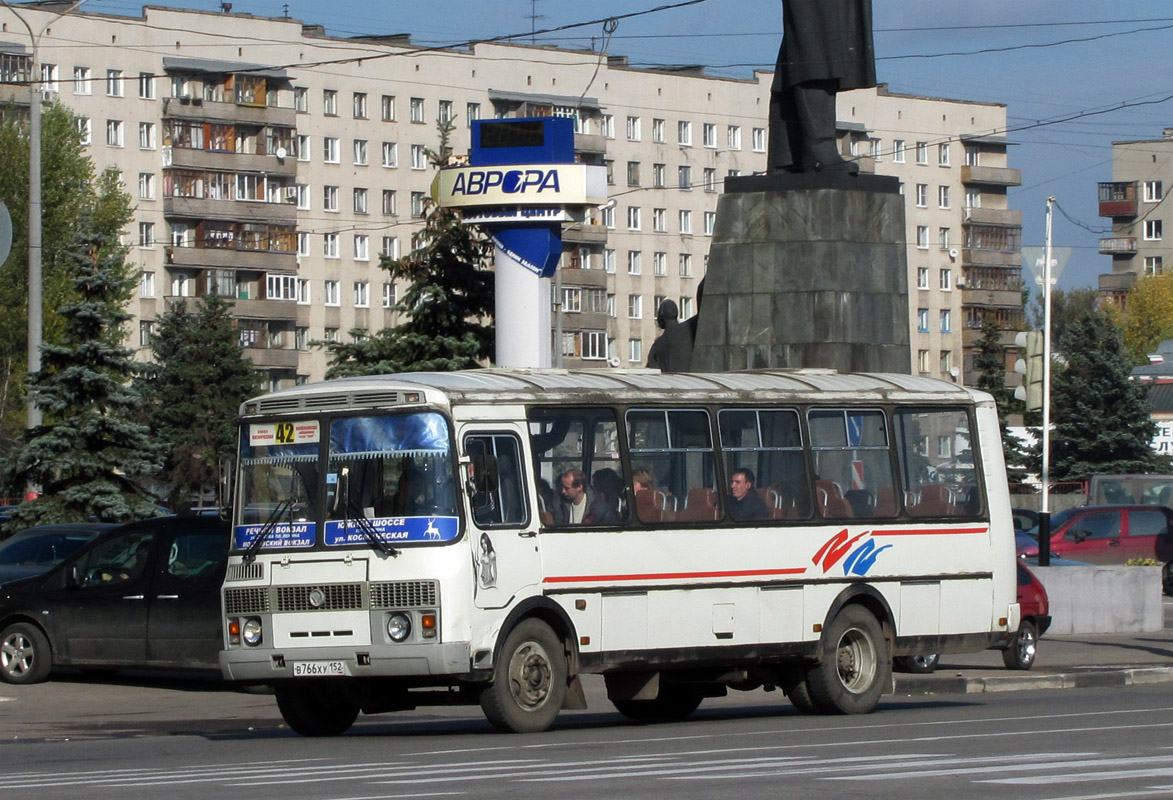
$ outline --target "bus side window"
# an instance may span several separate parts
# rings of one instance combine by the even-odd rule
[[[534,408],[529,415],[530,441],[539,507],[538,514],[544,527],[571,526],[569,508],[561,493],[562,477],[570,473],[585,489],[588,508],[579,525],[609,527],[626,522],[630,517],[631,496],[629,478],[625,478],[620,460],[616,414],[611,408]]]
[[[958,407],[904,409],[897,411],[894,420],[901,475],[906,491],[907,513],[913,517],[979,517],[983,512],[982,499],[984,491],[980,482],[971,444],[974,440],[967,411]]]
[[[512,434],[492,434],[487,435],[470,435],[465,438],[465,453],[470,457],[466,493],[473,520],[480,527],[523,527],[528,520],[523,486],[520,442]]]
[[[754,490],[764,503],[765,511],[759,510],[754,516],[771,520],[805,519],[811,516],[810,487],[803,450],[798,412],[793,410],[722,409],[718,414],[721,449],[725,460],[726,476],[729,480],[737,473],[754,476]]]
[[[815,487],[816,504],[825,519],[853,519],[895,516],[897,512],[888,435],[884,413],[878,410],[862,409],[813,409],[808,414],[813,466],[816,474]]]
[[[633,474],[645,472],[650,475],[650,485],[638,492],[635,505],[638,516],[643,522],[713,522],[720,519],[725,505],[726,493],[717,483],[716,460],[707,412],[699,409],[679,410],[641,410],[629,410],[626,419]]]

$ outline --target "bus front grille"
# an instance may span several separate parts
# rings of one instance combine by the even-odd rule
[[[226,589],[224,594],[225,602],[225,611],[227,615],[253,614],[267,612],[269,608],[268,587],[255,587],[253,588],[242,588]]]
[[[362,583],[351,584],[328,584],[297,586],[276,586],[278,612],[331,610],[356,610],[364,608],[363,601]]]
[[[400,581],[398,582],[374,583],[370,584],[370,604],[372,609],[393,609],[419,607],[434,607],[438,605],[438,583],[434,581]]]

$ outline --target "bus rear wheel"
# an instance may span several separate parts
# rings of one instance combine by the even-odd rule
[[[290,685],[279,685],[275,687],[275,697],[282,716],[291,729],[303,736],[312,737],[339,736],[352,726],[360,710],[345,698],[342,692],[335,687],[320,683],[299,683]]]
[[[824,632],[821,642],[820,662],[807,673],[806,684],[815,708],[828,713],[853,714],[870,713],[878,703],[891,662],[880,625],[873,614],[859,605],[849,605],[837,614]]]
[[[562,706],[567,686],[567,663],[563,644],[551,628],[541,620],[530,618],[521,622],[507,636],[495,665],[492,683],[481,691],[480,702],[485,716],[498,730],[520,733],[539,732],[548,729],[554,722]]]
[[[658,696],[651,700],[624,700],[612,699],[613,706],[624,716],[636,721],[648,721],[671,722],[685,719],[697,710],[703,699],[703,695],[698,690],[680,686],[662,684]]]

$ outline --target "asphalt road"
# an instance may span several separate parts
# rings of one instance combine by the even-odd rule
[[[779,695],[755,692],[707,702],[690,721],[667,725],[634,725],[600,702],[591,711],[565,713],[552,731],[530,737],[493,733],[476,708],[450,708],[364,718],[343,738],[310,740],[298,737],[280,725],[271,697],[220,691],[212,681],[193,679],[162,684],[121,680],[117,685],[66,680],[27,689],[56,692],[38,699],[24,691],[0,707],[6,732],[23,717],[44,734],[26,741],[4,736],[4,787],[10,794],[46,800],[139,800],[240,797],[261,800],[373,800],[428,797],[523,798],[738,798],[818,797],[833,798],[1015,798],[1019,800],[1079,800],[1173,796],[1173,695],[1168,685],[998,694],[885,698],[876,714],[860,717],[802,717]],[[78,712],[72,720],[32,721],[40,708]],[[157,705],[148,710],[110,705],[113,698]]]

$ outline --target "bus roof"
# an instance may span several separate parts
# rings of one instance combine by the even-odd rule
[[[774,399],[780,402],[797,402],[816,394],[822,402],[971,402],[991,399],[987,394],[942,380],[902,374],[842,373],[827,369],[779,370],[753,370],[719,373],[665,373],[652,369],[509,369],[493,368],[441,373],[422,372],[343,378],[271,392],[249,400],[241,407],[242,414],[272,414],[383,407],[411,402],[404,393],[421,392],[417,402],[558,404],[595,402],[660,403],[686,398],[692,402],[753,403]]]

